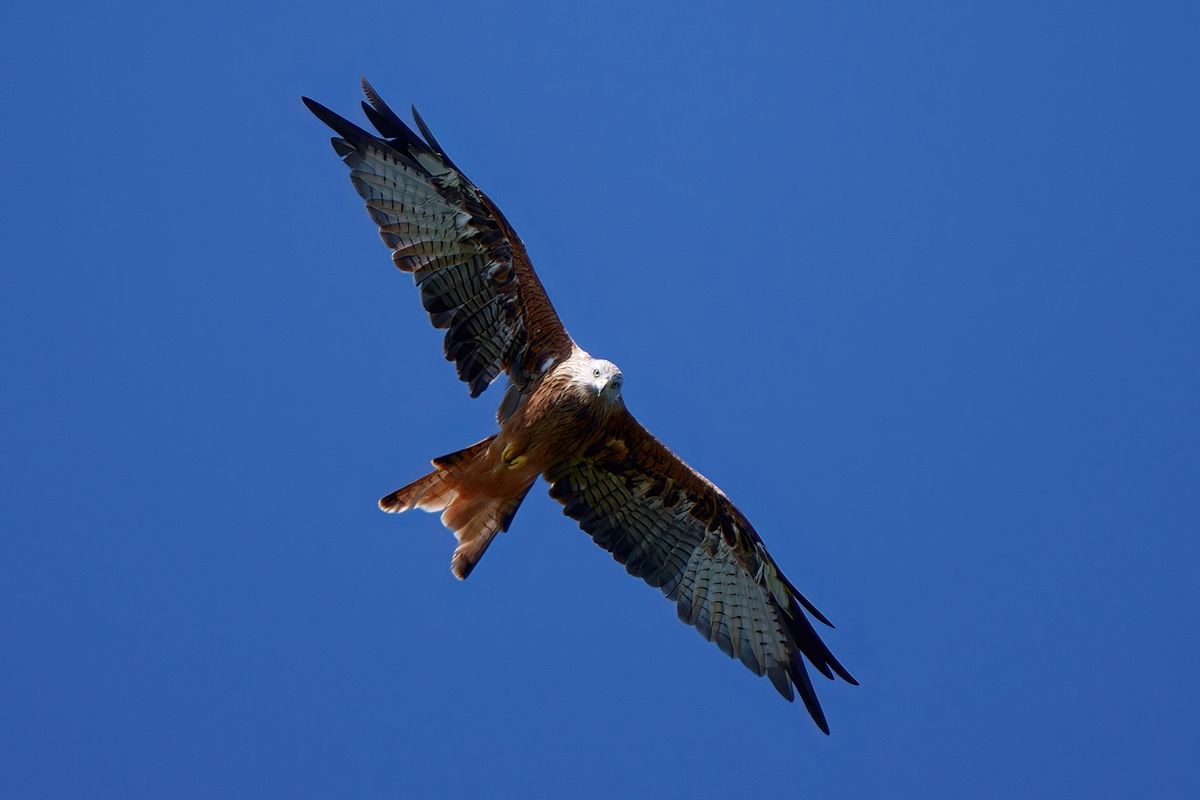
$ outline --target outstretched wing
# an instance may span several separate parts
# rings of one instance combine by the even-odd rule
[[[802,659],[806,658],[823,675],[857,683],[821,640],[804,612],[830,626],[829,621],[783,576],[750,523],[717,487],[689,467],[646,430],[624,409],[609,424],[604,438],[577,456],[554,466],[544,475],[552,484],[550,494],[565,505],[565,512],[632,574],[657,587],[676,604],[679,617],[760,676],[766,675],[780,693],[791,702],[794,686],[818,726],[827,734],[829,729]]]
[[[459,377],[469,385],[472,398],[479,395],[504,371],[518,393],[556,361],[569,356],[573,345],[532,267],[522,242],[497,207],[455,166],[413,108],[414,119],[424,138],[417,136],[377,95],[365,79],[362,86],[369,101],[361,105],[382,139],[308,98],[302,98],[308,108],[339,135],[331,140],[335,150],[351,170],[351,178],[399,269],[412,273],[434,327],[447,329],[444,348],[446,358],[455,362]],[[501,416],[508,414],[520,395],[508,394],[502,405]]]

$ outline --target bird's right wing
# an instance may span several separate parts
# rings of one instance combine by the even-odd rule
[[[794,686],[817,725],[828,734],[828,726],[804,664],[804,658],[826,677],[857,683],[823,642],[804,612],[827,625],[829,621],[784,577],[752,525],[721,491],[652,436],[623,408],[608,424],[603,436],[593,445],[547,471],[545,477],[552,485],[550,495],[564,504],[566,513],[633,575],[658,588],[676,604],[679,617],[760,676],[765,674],[784,698],[792,700]]]
[[[468,384],[472,398],[481,394],[503,371],[516,393],[506,395],[500,413],[505,416],[529,384],[559,360],[569,356],[574,346],[534,271],[523,244],[498,208],[461,172],[436,141],[414,108],[414,118],[425,139],[417,136],[377,95],[364,79],[363,87],[368,100],[361,107],[383,138],[365,130],[309,98],[302,98],[308,108],[339,135],[332,140],[336,152],[351,169],[351,178],[399,269],[412,273],[434,327],[447,329],[444,346],[445,357],[455,362],[459,377]]]

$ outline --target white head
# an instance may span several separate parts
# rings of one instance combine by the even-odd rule
[[[611,362],[603,359],[587,358],[581,362],[575,376],[575,382],[585,384],[590,395],[614,403],[620,399],[623,380],[623,375],[617,366]]]

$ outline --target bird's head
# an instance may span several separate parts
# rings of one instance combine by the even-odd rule
[[[600,359],[588,358],[581,366],[581,378],[590,392],[596,397],[612,403],[617,402],[621,396],[621,389],[623,382],[623,375],[618,367],[610,361]]]

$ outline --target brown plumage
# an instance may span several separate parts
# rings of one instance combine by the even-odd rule
[[[412,273],[434,326],[446,329],[445,354],[476,397],[504,372],[509,384],[498,411],[499,433],[467,448],[433,460],[434,471],[379,500],[383,511],[434,510],[459,541],[451,565],[456,577],[467,578],[497,534],[507,530],[522,501],[540,474],[551,484],[550,493],[593,539],[635,575],[676,601],[679,617],[757,674],[766,675],[785,698],[792,700],[794,686],[820,729],[829,731],[803,660],[827,677],[857,682],[829,651],[806,616],[831,624],[781,573],[756,531],[725,495],[647,432],[627,410],[621,394],[622,375],[615,365],[589,356],[568,335],[538,279],[518,236],[496,206],[457,168],[413,109],[419,138],[363,80],[365,114],[381,135],[371,134],[307,97],[304,104],[338,134],[333,141],[399,269]]]

